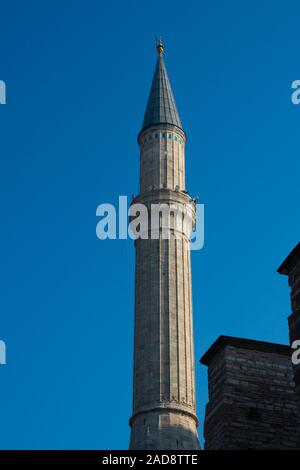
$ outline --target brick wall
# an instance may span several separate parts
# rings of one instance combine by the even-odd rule
[[[210,348],[200,361],[208,367],[209,401],[206,407],[206,415],[204,428],[205,442],[205,450],[216,450],[223,449],[227,450],[286,449],[296,449],[299,441],[298,412],[298,406],[294,388],[294,380],[291,359],[291,351],[288,346],[230,337],[221,336]]]
[[[300,244],[299,242],[279,268],[278,271],[280,274],[287,275],[290,288],[291,288],[291,304],[292,312],[288,319],[290,340],[291,344],[296,340],[300,340]],[[299,400],[299,408],[300,406],[300,364],[294,366],[296,390]]]

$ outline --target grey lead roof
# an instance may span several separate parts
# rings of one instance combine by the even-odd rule
[[[161,55],[159,55],[157,62],[150,93],[143,122],[142,129],[157,124],[165,123],[177,126],[177,127],[182,128],[171,86],[163,59]]]

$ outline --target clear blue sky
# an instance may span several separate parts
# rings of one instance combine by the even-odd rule
[[[95,236],[96,208],[102,202],[116,203],[119,195],[138,193],[139,158],[136,137],[140,128],[156,60],[155,37],[162,34],[165,44],[165,59],[181,118],[188,137],[186,155],[188,190],[205,204],[206,226],[204,250],[193,253],[193,292],[196,360],[220,334],[232,335],[278,342],[288,342],[286,315],[290,313],[288,284],[275,270],[299,239],[299,200],[300,108],[291,104],[291,82],[300,78],[299,33],[300,4],[296,1],[226,1],[103,2],[95,1],[13,1],[0,3],[1,29],[0,79],[7,82],[7,106],[0,106],[0,171],[1,255],[0,338],[7,342],[8,365],[0,367],[0,387],[1,409],[0,448],[127,448],[129,440],[128,418],[131,412],[133,328],[134,254],[132,241],[99,241]],[[207,397],[206,369],[197,364],[196,373],[200,436]]]

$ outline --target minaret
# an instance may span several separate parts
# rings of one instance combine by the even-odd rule
[[[193,334],[190,248],[190,232],[184,224],[179,230],[170,216],[170,239],[164,239],[161,217],[158,230],[149,229],[149,239],[138,238],[135,242],[136,259],[135,288],[134,384],[133,399],[133,414],[130,420],[131,432],[130,449],[151,449],[155,450],[182,449],[199,449],[197,430],[198,422],[195,409],[194,349]],[[177,110],[173,94],[163,59],[163,46],[160,39],[157,44],[158,58],[142,127],[138,137],[140,152],[140,193],[132,202],[143,204],[149,208],[153,204],[165,204],[174,206],[184,211],[189,206],[189,216],[193,224],[195,223],[195,205],[185,188],[185,156],[184,152],[186,139]]]

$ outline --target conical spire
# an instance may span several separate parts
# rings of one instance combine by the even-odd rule
[[[168,76],[166,68],[162,57],[163,47],[161,40],[159,40],[157,44],[158,58],[146,109],[142,126],[142,130],[150,126],[157,124],[170,124],[182,128],[182,125],[178,113],[170,82]]]

